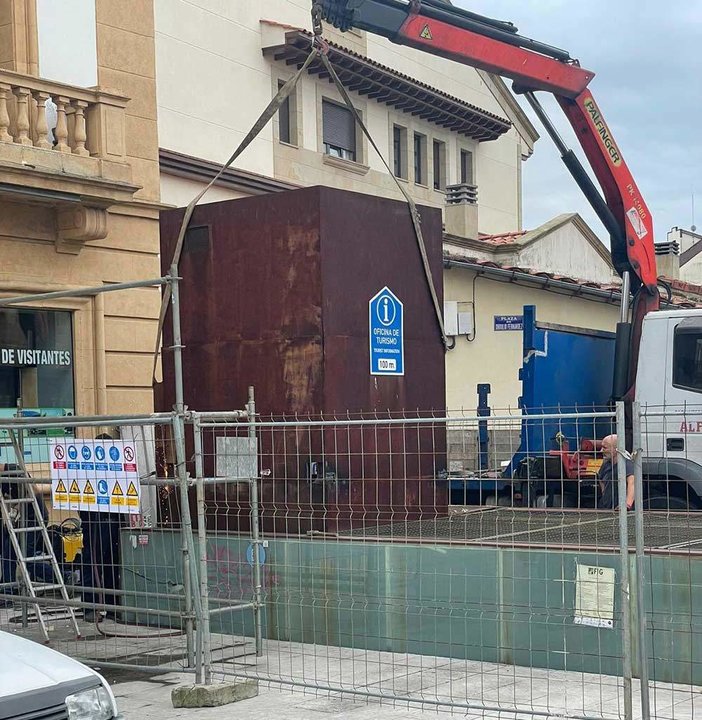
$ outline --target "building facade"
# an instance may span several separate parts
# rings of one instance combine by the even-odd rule
[[[495,315],[520,315],[525,304],[535,304],[546,321],[607,330],[615,328],[618,310],[611,289],[617,287],[607,250],[579,216],[564,215],[531,232],[522,231],[521,170],[539,136],[501,79],[466,66],[405,47],[364,32],[340,32],[324,26],[331,61],[386,162],[416,202],[443,210],[447,269],[445,273],[445,320],[450,328],[469,317],[472,330],[464,332],[446,358],[447,407],[475,407],[475,384],[491,382],[496,406],[516,406],[519,393],[518,373],[521,362],[521,333],[494,331]],[[280,86],[302,65],[312,46],[310,4],[301,0],[266,0],[260,3],[214,3],[208,0],[156,0],[156,38],[161,184],[163,202],[184,207],[236,149]],[[398,199],[403,199],[387,169],[357,126],[320,62],[315,60],[281,110],[203,199],[204,203],[313,185],[323,185]],[[598,291],[557,295],[533,281],[506,285],[497,278],[499,268],[517,266],[529,277],[545,272],[598,286]]]
[[[446,355],[447,407],[475,408],[477,382],[491,383],[495,407],[516,407],[520,391],[521,332],[495,329],[495,317],[520,315],[525,304],[535,304],[543,321],[613,331],[618,317],[618,283],[606,248],[578,215],[565,214],[529,232],[522,229],[521,167],[533,152],[538,134],[501,79],[466,66],[402,46],[365,32],[340,32],[324,26],[331,61],[387,164],[416,203],[442,209],[445,232],[445,321],[456,337],[456,346]],[[242,141],[273,96],[304,62],[312,46],[310,3],[303,0],[222,3],[211,0],[155,0],[155,22],[161,183],[162,201],[177,206],[187,205]],[[201,201],[211,202],[316,185],[322,185],[402,200],[402,196],[383,163],[366,139],[319,61],[314,61],[280,111]]]
[[[331,61],[381,153],[382,160],[372,148],[319,61],[314,61],[282,108],[201,202],[211,202],[316,185],[322,185],[401,200],[403,196],[383,163],[383,158],[416,203],[442,209],[445,229],[453,236],[478,240],[479,235],[521,230],[521,169],[539,136],[500,78],[360,32],[342,33],[324,26]],[[214,3],[208,0],[157,0],[155,7],[161,190],[163,203],[186,206],[238,146],[277,91],[301,66],[312,47],[310,3],[300,0],[268,0],[258,3]]]
[[[495,408],[516,410],[521,392],[519,373],[522,363],[522,318],[524,305],[535,305],[539,321],[613,332],[619,318],[620,282],[613,269],[608,251],[578,214],[564,214],[533,230],[493,235],[481,235],[476,241],[448,235],[444,237],[444,265],[445,317],[448,330],[456,343],[446,358],[447,400],[450,410],[475,409],[477,402],[477,385],[487,383],[491,386],[490,403]]]
[[[702,284],[702,236],[693,229],[687,230],[676,226],[669,231],[665,242],[657,244],[656,249],[657,263],[663,274],[670,278],[698,285]]]
[[[342,33],[325,26],[331,60],[386,161],[417,202],[444,209],[447,202],[446,188],[459,183],[468,186],[469,224],[476,231],[498,233],[521,228],[521,165],[531,153],[537,134],[499,78],[359,32]],[[281,84],[292,76],[311,49],[310,3],[300,0],[266,0],[256,3],[215,3],[210,0],[156,0],[156,36],[162,200],[181,207],[191,200],[215,165],[223,163],[246,135]],[[396,185],[350,115],[340,95],[315,61],[277,117],[267,125],[204,202],[296,187],[322,185],[402,199]]]
[[[151,0],[76,0],[68,4],[41,0],[0,0],[0,252],[3,258],[0,287],[3,296],[64,290],[159,277],[159,186],[153,7]],[[15,414],[17,406],[46,415],[148,412],[153,408],[152,363],[160,296],[158,287],[28,304],[0,311],[0,414]]]
[[[535,305],[538,321],[547,323],[614,333],[620,317],[621,283],[613,268],[609,251],[579,215],[571,213],[561,215],[533,230],[493,235],[482,235],[476,240],[444,235],[444,263],[445,323],[455,343],[446,360],[447,403],[450,410],[475,409],[477,402],[477,385],[486,383],[491,385],[490,403],[496,409],[517,409],[521,390],[519,371],[523,363],[522,318],[525,305]],[[702,285],[682,279],[673,266],[681,258],[676,254],[657,255],[659,278],[670,287],[671,295],[662,297],[663,305],[670,308],[697,307],[702,301]]]

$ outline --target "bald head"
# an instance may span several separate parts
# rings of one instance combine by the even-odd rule
[[[602,442],[602,448],[603,454],[606,458],[615,459],[617,449],[618,439],[616,434],[612,434],[605,437]]]

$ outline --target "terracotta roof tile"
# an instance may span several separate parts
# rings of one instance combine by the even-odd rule
[[[584,287],[611,292],[618,295],[621,289],[620,285],[613,283],[598,283],[543,271],[537,271],[531,268],[504,265],[493,261],[483,260],[475,258],[459,257],[456,258],[473,264],[488,268],[494,268],[511,272],[549,279],[564,283],[570,283]],[[679,308],[691,308],[702,307],[702,286],[694,285],[677,280],[666,280],[678,293],[685,292],[689,295],[699,295],[699,301],[695,302],[679,294],[673,294],[671,304]],[[449,255],[449,259],[455,259]]]
[[[480,234],[478,240],[494,245],[506,245],[513,244],[518,238],[527,234],[527,231],[514,231],[516,232],[511,232],[499,234]]]
[[[682,292],[702,296],[702,286],[697,284],[690,283],[677,279],[663,277],[663,280],[671,286],[673,290],[678,290]]]

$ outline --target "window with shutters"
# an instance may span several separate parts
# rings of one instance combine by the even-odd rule
[[[397,125],[393,125],[393,171],[395,176],[403,179],[407,179],[407,129]]]
[[[446,143],[438,140],[433,140],[433,186],[435,190],[446,190]]]
[[[427,147],[426,136],[416,133],[414,135],[414,183],[420,185],[427,185]]]
[[[460,183],[463,184],[474,185],[473,152],[463,149],[460,152]]]
[[[354,116],[347,108],[327,100],[323,100],[322,106],[323,136],[324,151],[328,155],[356,162],[357,154],[356,130]]]

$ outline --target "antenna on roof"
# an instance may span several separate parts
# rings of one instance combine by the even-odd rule
[[[693,190],[691,198],[692,220],[691,230],[692,232],[696,232],[695,216],[695,197],[694,192]]]

